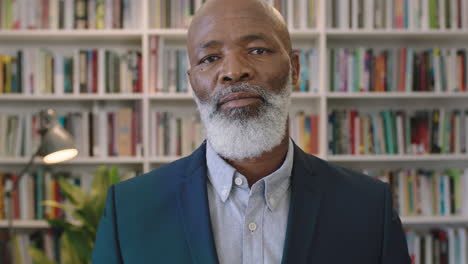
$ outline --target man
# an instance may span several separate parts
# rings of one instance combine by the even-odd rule
[[[399,217],[392,209],[391,194],[387,185],[364,175],[333,165],[303,152],[289,139],[287,124],[291,85],[297,83],[300,66],[298,56],[292,52],[288,30],[281,16],[262,0],[210,0],[198,11],[189,28],[187,47],[191,66],[188,73],[200,114],[205,127],[207,140],[191,155],[161,168],[113,186],[108,191],[106,208],[99,226],[92,263],[289,263],[340,264],[347,263],[370,264],[410,264],[405,238]]]

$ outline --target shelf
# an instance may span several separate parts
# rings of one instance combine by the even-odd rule
[[[311,29],[298,30],[294,29],[290,29],[289,31],[292,39],[301,39],[305,38],[308,39],[313,38],[317,38],[320,36],[320,32],[319,30]]]
[[[453,99],[464,98],[468,99],[468,92],[445,92],[441,93],[429,92],[328,92],[326,95],[327,98],[334,99],[444,99]]]
[[[49,227],[48,222],[44,220],[14,220],[13,223],[13,227],[16,229],[45,229]],[[6,220],[0,220],[0,228],[8,228],[8,221]]]
[[[353,29],[328,29],[324,32],[328,38],[335,39],[374,39],[379,40],[383,39],[390,40],[422,40],[426,41],[427,39],[436,40],[448,40],[446,39],[455,40],[464,40],[468,39],[468,30],[409,30],[387,29],[370,30],[360,29],[361,30]]]
[[[291,94],[291,98],[294,99],[320,99],[321,97],[321,95],[317,93],[305,92],[294,92]]]
[[[13,220],[13,228],[16,229],[45,229],[49,228],[49,223],[45,220]],[[8,228],[8,221],[6,220],[0,220],[0,229],[4,229]],[[77,225],[78,225],[78,221],[72,221],[72,224]]]
[[[151,35],[158,36],[171,39],[180,39],[185,40],[187,37],[187,29],[151,29],[147,31]],[[291,38],[296,39],[314,39],[319,37],[320,35],[320,31],[312,29],[297,30],[293,29],[294,30],[289,30]]]
[[[0,40],[52,40],[91,40],[137,40],[141,39],[143,32],[142,30],[128,29],[115,29],[93,30],[45,30],[39,29],[37,30],[0,30]]]
[[[135,157],[108,157],[106,158],[77,158],[67,162],[62,163],[65,164],[91,164],[89,165],[97,164],[95,165],[102,164],[119,164],[134,165],[132,164],[138,165],[143,163],[143,158]]]
[[[106,94],[102,95],[94,94],[75,94],[53,95],[33,95],[25,94],[27,95],[21,94],[2,94],[0,97],[0,102],[3,101],[101,101],[110,100],[108,101],[117,100],[139,100],[143,98],[143,94]]]
[[[180,39],[185,40],[187,37],[187,29],[151,29],[147,31],[149,33],[148,34],[156,36],[172,39]]]
[[[143,158],[135,157],[118,157],[96,158],[83,158],[75,158],[69,161],[66,161],[57,165],[72,165],[76,164],[79,165],[91,165],[106,164],[135,165],[139,165],[143,163]],[[25,165],[29,160],[29,158],[0,158],[0,165]],[[38,164],[43,164],[39,158],[36,158],[35,163]]]
[[[193,100],[193,95],[188,93],[160,93],[156,94],[150,94],[149,97],[152,100],[158,100],[162,101],[167,100]]]
[[[406,225],[468,225],[468,216],[402,216],[401,219],[403,224]]]
[[[464,154],[435,154],[413,155],[408,155],[403,155],[328,155],[326,160],[333,162],[383,162],[422,161],[468,161],[468,155]]]

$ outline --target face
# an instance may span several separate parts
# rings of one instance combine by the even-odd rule
[[[232,6],[221,6],[217,9],[197,18],[189,31],[188,49],[191,67],[188,73],[205,129],[207,140],[216,152],[225,158],[238,160],[257,157],[281,143],[287,134],[286,127],[290,96],[292,84],[297,81],[299,69],[298,57],[290,52],[290,46],[286,40],[287,32],[279,30],[270,16],[266,15],[261,10],[246,6],[236,6],[236,2],[245,5],[254,2],[239,0],[238,2],[229,1],[225,3]]]
[[[228,111],[245,107],[252,108],[261,104],[263,99],[251,92],[238,93],[234,95],[225,95],[231,98],[214,98],[215,96],[227,88],[242,83],[259,86],[270,92],[277,94],[284,88],[290,73],[293,83],[297,82],[299,67],[297,54],[292,54],[279,30],[272,29],[272,22],[270,17],[264,15],[262,16],[252,10],[245,10],[241,9],[234,12],[212,12],[208,15],[201,17],[191,29],[188,46],[191,67],[188,73],[194,93],[201,102],[216,99],[220,111]]]

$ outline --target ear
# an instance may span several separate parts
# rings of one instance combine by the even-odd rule
[[[298,51],[292,50],[294,51],[291,51],[290,59],[292,70],[291,68],[292,80],[292,84],[296,86],[299,79],[300,67],[300,63],[299,56],[297,52]]]

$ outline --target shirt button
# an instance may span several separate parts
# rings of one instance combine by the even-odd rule
[[[240,177],[236,177],[238,178],[235,178],[235,184],[239,186],[242,185],[243,182],[241,178]]]
[[[254,232],[255,231],[257,227],[255,223],[253,223],[253,222],[249,224],[248,227],[251,232]]]

